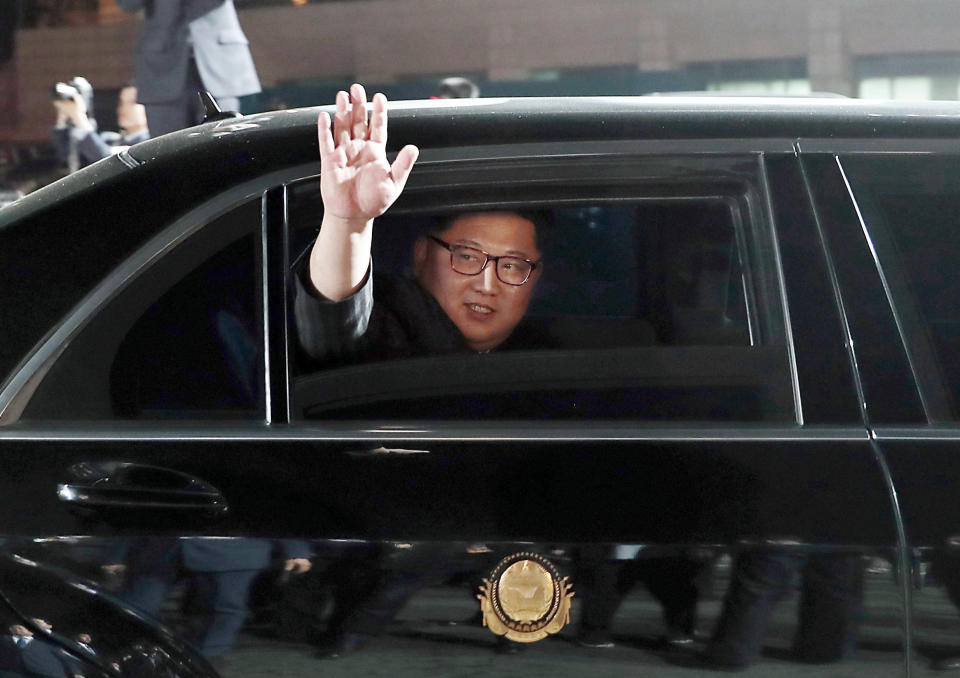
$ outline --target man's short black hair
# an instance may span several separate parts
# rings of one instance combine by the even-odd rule
[[[456,220],[462,217],[477,214],[502,213],[513,214],[533,223],[535,230],[535,238],[538,249],[543,252],[544,246],[552,232],[555,221],[553,211],[546,209],[520,210],[508,208],[491,207],[486,209],[467,210],[436,215],[433,223],[428,230],[428,234],[438,235],[449,229]]]

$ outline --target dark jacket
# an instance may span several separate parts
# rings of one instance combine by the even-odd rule
[[[261,89],[247,40],[242,30],[232,0],[116,0],[121,9],[130,12],[146,10],[137,55],[136,76],[139,102],[146,104],[176,101],[187,86],[191,55],[195,58],[197,69],[204,87],[215,97],[237,97],[257,93]]]
[[[308,359],[319,362],[335,359],[344,362],[384,360],[405,357],[432,355],[470,351],[459,330],[442,309],[437,301],[415,281],[407,278],[369,275],[360,290],[343,301],[332,302],[322,297],[309,281],[305,266],[297,271],[294,301],[294,312],[300,347]]]
[[[75,141],[75,147],[78,157],[78,167],[84,167],[112,154],[114,148],[130,146],[150,138],[149,132],[145,130],[128,135],[111,132],[99,132],[95,129],[91,129],[81,138]],[[53,142],[59,158],[67,163],[71,148],[71,127],[55,127],[53,131]]]

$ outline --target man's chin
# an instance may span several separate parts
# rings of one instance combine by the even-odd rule
[[[498,339],[487,337],[473,339],[466,337],[467,346],[472,350],[479,353],[486,352],[492,350],[498,346],[503,342],[503,339]]]

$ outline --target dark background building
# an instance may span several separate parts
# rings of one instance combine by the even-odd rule
[[[483,96],[641,94],[666,91],[717,90],[800,94],[825,91],[850,96],[957,99],[960,82],[960,52],[956,39],[960,3],[950,0],[555,0],[236,0],[265,91],[243,103],[247,111],[328,103],[336,90],[357,79],[395,99],[429,97],[444,75],[467,75],[479,84]],[[113,0],[5,0],[0,37],[0,72],[0,146],[43,143],[52,118],[48,94],[51,83],[81,74],[98,90],[98,117],[109,127],[116,90],[131,76],[140,18],[120,12]]]

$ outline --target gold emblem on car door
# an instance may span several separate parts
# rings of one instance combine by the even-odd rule
[[[561,578],[555,566],[540,554],[521,552],[504,558],[493,570],[489,578],[484,578],[477,597],[480,601],[484,625],[497,635],[501,635],[518,642],[533,642],[560,631],[570,620],[570,609],[571,599],[574,594],[568,577]]]

